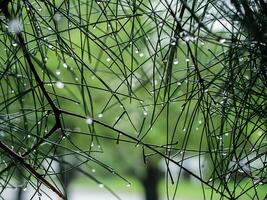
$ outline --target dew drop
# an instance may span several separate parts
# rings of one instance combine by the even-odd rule
[[[93,174],[94,172],[95,174],[96,170],[94,168],[91,170]]]
[[[173,64],[176,65],[179,63],[178,59],[174,59]]]
[[[140,53],[139,56],[142,57],[145,55],[142,53]]]
[[[86,119],[86,123],[90,125],[93,123],[93,119],[91,117],[87,117]],[[93,142],[91,145],[92,147]]]
[[[104,185],[102,184],[98,184],[99,189],[100,188],[104,188]]]
[[[63,89],[64,87],[64,83],[60,81],[57,81],[56,83],[56,87],[59,89]]]
[[[127,182],[126,187],[131,187],[131,185],[132,184],[128,183]]]
[[[188,35],[187,35],[183,37],[183,40],[186,42],[190,42],[192,39],[192,37]]]
[[[60,75],[61,74],[60,70],[56,70],[56,75]]]
[[[170,44],[171,46],[175,46],[176,44],[175,40],[174,42],[173,40]]]
[[[103,116],[102,112],[101,114],[100,112],[98,115],[98,118],[102,118]]]
[[[225,43],[226,40],[225,39],[221,39],[218,41],[222,44]]]
[[[12,33],[18,33],[22,32],[23,28],[23,25],[20,19],[12,19],[8,24],[8,31]]]
[[[56,13],[53,17],[53,19],[57,22],[59,22],[60,21],[62,17],[60,13]]]
[[[148,114],[148,113],[145,109],[143,112],[144,117],[145,116],[149,115]]]
[[[112,60],[109,58],[107,58],[106,61],[109,62]]]
[[[67,63],[63,63],[63,67],[65,68],[69,68],[68,67]]]

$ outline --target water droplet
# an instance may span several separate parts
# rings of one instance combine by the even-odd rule
[[[189,35],[187,35],[183,37],[183,40],[186,42],[190,42],[192,39],[193,38]]]
[[[143,112],[144,117],[145,116],[149,115],[148,114],[148,113],[145,109]]]
[[[126,187],[131,187],[131,185],[132,184],[128,183],[127,182]]]
[[[68,67],[67,63],[63,63],[63,67],[65,68],[69,68]]]
[[[140,53],[139,56],[142,57],[145,55],[142,53]]]
[[[9,21],[8,26],[8,31],[12,33],[19,33],[23,31],[23,25],[20,19],[13,19]]]
[[[102,184],[98,184],[99,189],[100,188],[104,188],[104,185]]]
[[[191,60],[188,58],[187,57],[185,61],[188,62]]]
[[[12,46],[17,47],[18,45],[18,44],[14,42],[13,41]]]
[[[103,116],[102,112],[101,114],[100,112],[98,115],[98,118],[102,118]]]
[[[179,63],[178,59],[174,59],[173,62],[174,65],[177,65]]]
[[[24,192],[27,191],[27,187],[24,187],[23,190]]]
[[[60,81],[57,81],[56,83],[56,87],[59,89],[63,89],[64,87],[64,83]]]
[[[87,117],[86,119],[86,123],[90,125],[93,123],[93,119],[91,117]],[[93,144],[93,143],[92,142],[92,144]],[[91,146],[92,146],[92,145],[91,144]]]
[[[198,123],[201,124],[202,124],[202,120],[199,120]]]
[[[182,83],[181,82],[177,82],[177,84],[179,87]]]
[[[94,168],[91,170],[93,174],[94,172],[95,174],[96,170]]]
[[[56,70],[56,75],[60,75],[61,74],[60,70]]]
[[[218,41],[222,44],[225,43],[226,40],[225,39],[221,39]]]
[[[219,140],[220,140],[224,139],[220,136],[215,137]]]
[[[109,58],[107,58],[106,61],[109,62],[112,60]]]
[[[176,41],[172,41],[171,44],[171,46],[175,46],[176,45]]]
[[[54,14],[53,19],[57,22],[59,22],[61,20],[62,16],[60,13],[55,13],[55,16]]]

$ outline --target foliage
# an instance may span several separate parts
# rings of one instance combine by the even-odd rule
[[[164,159],[167,167],[166,176],[166,188],[173,186],[175,190],[170,191],[169,198],[174,199],[180,180],[180,173],[174,177],[169,168],[171,162],[190,174],[202,184],[204,198],[214,199],[219,194],[222,199],[242,199],[244,195],[256,199],[264,198],[257,193],[257,185],[266,184],[266,88],[267,81],[266,12],[267,3],[263,0],[201,1],[192,0],[168,1],[134,0],[130,1],[44,0],[26,0],[20,1],[0,0],[1,16],[1,30],[0,41],[1,53],[0,86],[1,90],[0,105],[0,116],[1,182],[2,192],[9,187],[32,187],[36,189],[36,195],[44,195],[43,184],[63,199],[67,199],[65,187],[53,163],[64,163],[67,171],[76,170],[92,179],[102,187],[108,188],[92,173],[88,173],[87,167],[102,168],[128,182],[121,174],[100,159],[102,154],[112,157],[112,146],[128,143],[143,153],[143,162]],[[200,174],[196,174],[182,165],[187,155],[207,160],[211,169],[207,173],[199,161]],[[212,192],[207,196],[203,187],[209,187]],[[18,180],[18,173],[23,177],[24,181]],[[247,184],[239,184],[241,180]]]

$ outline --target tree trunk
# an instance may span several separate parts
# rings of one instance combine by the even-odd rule
[[[19,187],[18,189],[17,187],[17,191],[16,200],[23,200],[23,188]]]
[[[144,179],[143,177],[142,183],[145,191],[145,199],[148,200],[159,200],[158,189],[158,185],[160,178],[160,171],[156,166],[152,164],[148,164],[146,170],[146,175]]]
[[[23,179],[24,181],[23,174],[24,172],[22,168],[21,171],[17,170],[16,171],[15,173],[18,175],[16,175],[18,179],[18,182],[21,186],[23,183]],[[15,200],[21,200],[25,199],[23,197],[23,187],[18,187],[17,190]]]

